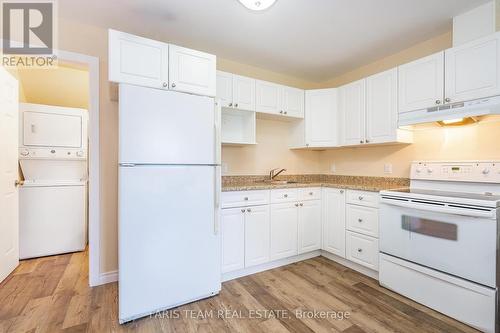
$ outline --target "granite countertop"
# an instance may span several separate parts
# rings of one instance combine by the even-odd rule
[[[405,188],[409,186],[409,179],[405,178],[374,177],[354,176],[319,175],[294,175],[288,176],[278,177],[278,180],[283,180],[294,181],[298,183],[280,184],[265,183],[267,176],[224,176],[222,182],[222,192],[233,191],[275,189],[313,187],[325,187],[368,191],[377,192],[388,189]]]

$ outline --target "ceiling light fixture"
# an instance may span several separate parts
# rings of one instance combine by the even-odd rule
[[[238,0],[242,5],[251,10],[256,11],[261,11],[267,9],[273,5],[276,1],[277,0]]]

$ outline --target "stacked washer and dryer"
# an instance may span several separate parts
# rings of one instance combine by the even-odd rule
[[[81,109],[22,103],[20,107],[19,162],[24,181],[19,193],[20,221],[20,259],[30,258],[85,250],[87,241],[87,168],[88,145],[87,136],[88,114],[87,110]]]

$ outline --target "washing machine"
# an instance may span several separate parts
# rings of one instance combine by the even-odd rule
[[[19,163],[24,182],[19,191],[19,233],[20,259],[38,257],[85,250],[87,241],[87,163],[88,147],[87,136],[88,110],[45,105],[20,103]]]

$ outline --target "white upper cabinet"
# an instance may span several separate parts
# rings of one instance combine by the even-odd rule
[[[233,74],[233,105],[235,108],[247,110],[251,111],[255,111],[255,80],[250,78]]]
[[[415,110],[424,109],[442,104],[444,103],[443,99],[444,87],[444,52],[437,53],[398,67],[399,83],[399,112],[405,112]]]
[[[489,36],[446,50],[445,55],[445,102],[450,103],[459,102],[497,95],[500,95],[500,33],[496,33]]]
[[[259,112],[275,114],[283,114],[283,110],[281,108],[281,86],[267,81],[256,80],[256,111]]]
[[[285,115],[292,117],[303,118],[304,116],[304,98],[305,100],[304,90],[290,87],[282,86],[282,108]]]
[[[396,140],[398,128],[398,108],[397,104],[398,98],[398,73],[396,68],[371,76],[366,79],[366,143],[382,143]]]
[[[221,213],[221,225],[222,259],[222,273],[244,268],[245,252],[244,244],[245,238],[245,209],[241,208],[235,208],[231,209],[223,209]]]
[[[343,139],[342,145],[357,145],[365,143],[366,101],[365,97],[366,87],[366,80],[364,79],[339,87],[341,116],[343,120],[342,133]]]
[[[298,253],[300,254],[310,252],[316,250],[321,249],[321,236],[322,232],[321,217],[321,200],[312,200],[299,203],[298,216]]]
[[[219,98],[222,107],[233,108],[250,111],[255,111],[255,79],[220,71],[217,71],[217,97]]]
[[[156,88],[168,88],[168,51],[169,45],[164,43],[113,30],[109,30],[109,80],[113,82],[127,83]]]
[[[306,91],[305,133],[304,132],[305,143],[307,147],[332,147],[338,145],[338,120],[339,122],[337,89],[320,89],[318,90],[310,90]]]
[[[262,206],[246,207],[245,220],[245,267],[248,267],[268,262],[270,254],[270,218],[269,205]]]
[[[345,258],[345,224],[346,226],[345,211],[346,203],[345,190],[329,188],[324,188],[322,195],[323,225],[323,244],[322,249],[336,255]]]
[[[177,91],[190,93],[209,96],[216,96],[216,56],[214,55],[194,50],[170,44],[169,49],[169,83],[170,89]]]
[[[216,95],[219,100],[221,107],[233,107],[233,74],[221,71],[217,71],[216,78]]]

